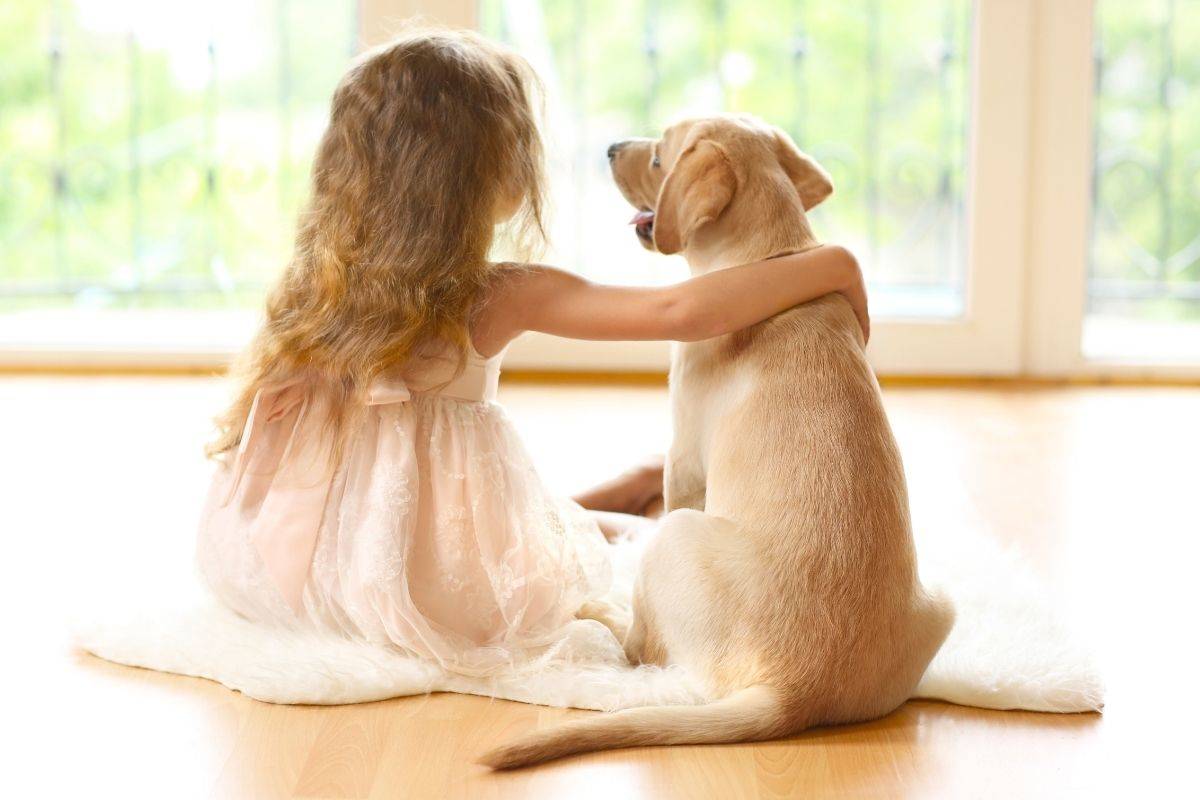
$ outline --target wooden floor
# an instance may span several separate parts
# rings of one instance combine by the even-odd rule
[[[988,712],[929,702],[910,703],[886,719],[765,744],[637,750],[588,756],[514,774],[492,775],[472,762],[483,749],[526,730],[584,714],[472,697],[441,695],[335,708],[273,706],[252,701],[212,683],[115,666],[70,650],[67,629],[72,612],[152,579],[170,580],[190,558],[194,521],[208,470],[197,452],[223,387],[205,379],[28,378],[0,377],[0,491],[4,550],[0,568],[6,638],[6,749],[0,791],[6,797],[484,798],[995,797],[1197,796],[1194,684],[1197,659],[1200,390],[1187,388],[889,389],[885,397],[909,473],[915,525],[981,530],[1026,553],[1050,584],[1066,615],[1095,640],[1110,687],[1104,716]],[[564,492],[579,488],[667,444],[667,414],[662,389],[505,386],[501,395],[549,481]]]

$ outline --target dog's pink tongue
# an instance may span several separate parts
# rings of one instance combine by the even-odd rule
[[[652,221],[654,218],[654,211],[638,211],[629,222],[629,224],[636,225],[646,222]]]

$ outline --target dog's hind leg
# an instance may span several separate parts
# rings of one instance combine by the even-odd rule
[[[600,623],[610,630],[618,642],[625,642],[631,625],[631,616],[628,611],[606,600],[594,600],[584,603],[576,613],[576,618],[593,620]]]
[[[660,529],[643,554],[634,593],[633,622],[626,643],[626,653],[634,663],[677,663],[703,674],[708,670],[712,657],[712,644],[726,637],[731,611],[722,593],[713,582],[721,572],[731,546],[736,547],[737,538],[729,534],[736,527],[730,521],[688,509],[670,512],[663,520]]]
[[[658,634],[652,613],[643,597],[642,579],[640,574],[635,586],[632,607],[632,618],[623,645],[627,660],[634,665],[646,664],[667,666],[667,654]]]

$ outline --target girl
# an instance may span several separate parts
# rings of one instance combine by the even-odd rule
[[[219,598],[238,613],[262,623],[321,628],[403,649],[465,674],[486,674],[555,641],[583,603],[604,593],[609,579],[606,545],[595,522],[577,505],[548,495],[503,411],[494,401],[502,353],[509,341],[527,329],[582,339],[694,340],[729,333],[832,290],[845,292],[865,320],[865,299],[858,267],[846,251],[833,247],[726,270],[663,288],[606,287],[545,266],[490,263],[488,256],[500,222],[531,240],[541,236],[544,187],[542,149],[530,95],[534,77],[521,58],[471,33],[435,32],[409,35],[369,53],[350,69],[334,93],[330,122],[315,158],[311,204],[300,220],[293,259],[268,299],[264,324],[239,363],[240,389],[209,452],[220,459],[201,524],[198,545],[199,568]]]

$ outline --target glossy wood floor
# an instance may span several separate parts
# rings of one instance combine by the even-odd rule
[[[929,702],[910,703],[887,719],[764,744],[639,750],[596,754],[514,774],[492,775],[472,762],[484,748],[524,731],[583,713],[443,694],[336,708],[270,706],[247,699],[212,683],[115,666],[71,650],[66,624],[73,611],[148,582],[170,583],[186,568],[207,467],[197,453],[223,389],[208,379],[0,378],[0,496],[3,500],[2,616],[8,644],[4,656],[6,749],[0,791],[5,797],[482,798],[998,797],[1197,796],[1194,682],[1197,652],[1200,389],[888,389],[885,397],[909,470],[915,525],[979,529],[1023,551],[1048,580],[1065,613],[1097,644],[1110,688],[1105,716],[988,712]],[[564,492],[580,488],[667,444],[667,413],[662,389],[505,386],[501,395],[549,481]]]

